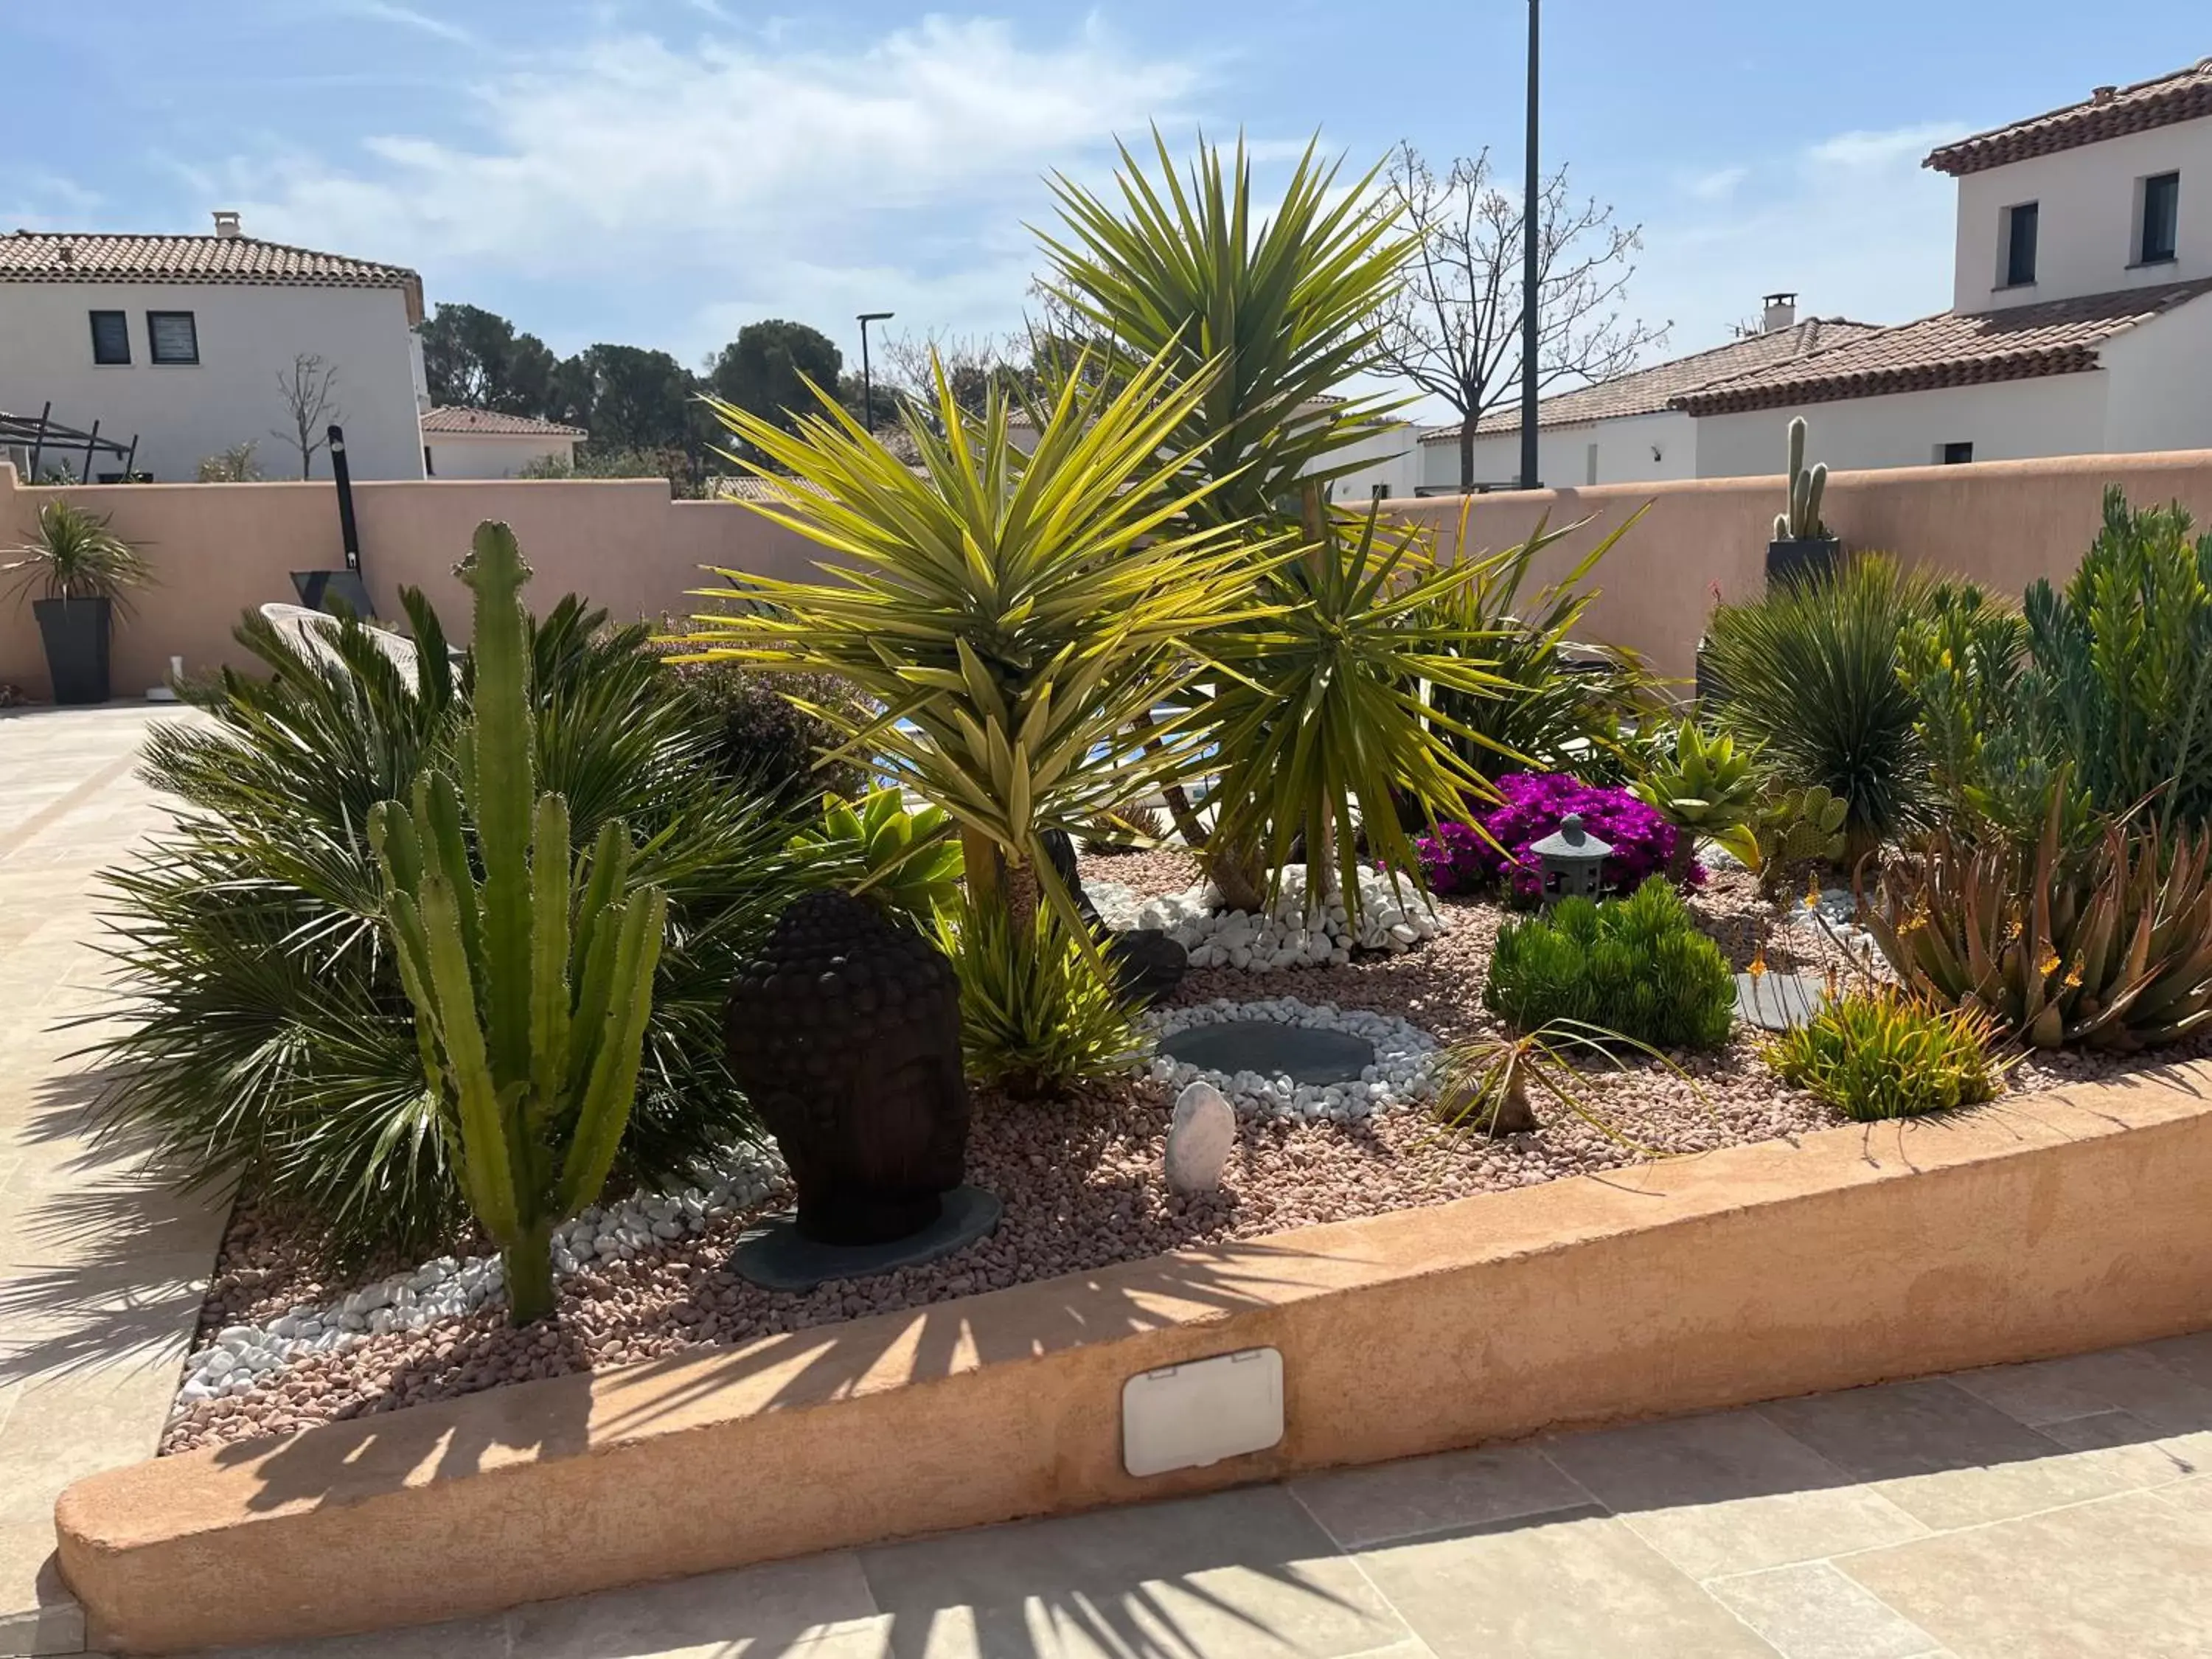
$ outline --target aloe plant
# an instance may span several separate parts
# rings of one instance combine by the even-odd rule
[[[1932,837],[1921,856],[1886,871],[1868,922],[1877,943],[1907,988],[1944,1006],[1985,1008],[2006,1031],[2039,1048],[2073,1045],[2129,1051],[2179,1041],[2212,1027],[2212,830],[2165,835],[2157,827],[2112,823],[2087,854],[2069,851],[2063,830],[2064,804],[2054,797],[2041,837],[2031,850],[2008,841],[1978,845],[1948,830]]]
[[[550,1231],[599,1197],[629,1120],[665,920],[666,899],[658,886],[630,884],[629,833],[618,819],[605,823],[588,860],[572,860],[568,801],[557,793],[536,793],[526,624],[519,594],[529,574],[508,527],[488,522],[478,528],[462,578],[475,593],[475,716],[460,749],[462,786],[441,770],[417,779],[410,808],[387,799],[372,810],[368,829],[387,890],[386,914],[428,1075],[436,1079],[458,1135],[461,1184],[476,1218],[501,1252],[513,1322],[526,1325],[552,1310]],[[463,830],[465,801],[484,874],[478,879]]]

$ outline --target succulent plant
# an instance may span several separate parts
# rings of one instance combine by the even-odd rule
[[[1844,856],[1846,847],[1845,823],[1849,804],[1820,785],[1784,791],[1760,811],[1752,828],[1755,857],[1746,861],[1758,872],[1769,893],[1780,890],[1796,872],[1814,864],[1834,864]]]
[[[1820,513],[1829,469],[1823,462],[1807,468],[1805,461],[1808,428],[1806,421],[1801,416],[1793,418],[1789,425],[1787,477],[1790,487],[1789,511],[1776,517],[1772,538],[1778,541],[1825,538],[1828,533]]]
[[[1662,731],[1646,750],[1641,776],[1629,787],[1635,796],[1658,812],[1679,831],[1667,872],[1678,884],[1689,879],[1698,837],[1710,838],[1747,866],[1757,863],[1758,851],[1751,825],[1758,812],[1761,783],[1755,767],[1759,750],[1753,744],[1739,749],[1731,735],[1707,736],[1693,721],[1684,720]]]
[[[1856,1121],[1893,1119],[1988,1102],[2002,1091],[2007,1066],[1991,1053],[2000,1032],[1986,1012],[1976,1007],[1942,1007],[1889,986],[1850,993],[1828,1001],[1805,1024],[1784,1034],[1766,1047],[1766,1060],[1784,1079],[1798,1085]]]
[[[908,811],[898,789],[886,787],[869,793],[855,804],[834,795],[824,797],[823,822],[793,838],[791,848],[807,856],[811,872],[876,903],[879,908],[926,927],[957,900],[963,871],[963,853],[950,815],[932,805]]]
[[[659,888],[629,884],[630,839],[619,819],[605,822],[588,860],[572,860],[568,805],[558,793],[536,793],[526,624],[519,594],[529,574],[507,526],[480,525],[462,578],[475,592],[475,714],[460,748],[461,787],[441,770],[417,778],[410,809],[392,799],[372,808],[368,828],[386,888],[386,915],[425,1066],[457,1131],[462,1188],[478,1221],[501,1252],[512,1319],[520,1326],[552,1309],[550,1230],[599,1197],[628,1124],[665,928],[666,901]],[[477,878],[463,831],[465,799],[484,875]]]
[[[1978,846],[1948,830],[1932,837],[1917,857],[1886,870],[1868,921],[1876,942],[1907,987],[1942,1005],[1984,1008],[2005,1031],[2039,1048],[2074,1045],[2128,1051],[2179,1041],[2212,1026],[2212,830],[2167,836],[2155,827],[2113,823],[2087,853],[2069,852],[2064,842],[2061,803],[2054,799],[2043,835],[2031,849],[2004,841]]]

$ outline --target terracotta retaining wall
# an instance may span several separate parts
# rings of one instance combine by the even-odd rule
[[[580,591],[623,620],[696,610],[685,590],[708,584],[702,565],[789,575],[804,573],[819,550],[735,503],[672,501],[665,481],[437,481],[368,483],[356,487],[366,580],[380,613],[396,617],[400,585],[423,586],[457,637],[466,632],[466,605],[450,573],[477,523],[488,517],[512,522],[535,570],[533,603]],[[241,610],[293,596],[288,571],[337,567],[341,558],[334,488],[329,482],[27,488],[0,461],[0,549],[28,534],[40,504],[59,497],[112,515],[117,530],[143,545],[161,585],[137,596],[135,617],[118,624],[114,641],[116,693],[133,696],[166,677],[170,655],[181,655],[191,673],[247,661],[229,636]],[[2075,568],[2097,530],[2104,486],[2118,482],[2139,503],[2179,500],[2212,522],[2212,451],[2078,457],[1843,473],[1831,477],[1824,514],[1849,544],[1978,578],[2011,595],[2039,574],[2062,579]],[[1643,652],[1662,674],[1686,678],[1715,592],[1734,600],[1760,591],[1766,541],[1784,495],[1781,479],[1749,477],[1611,485],[1472,498],[1467,544],[1492,550],[1521,540],[1547,515],[1554,527],[1590,520],[1540,568],[1553,574],[1640,507],[1650,510],[1601,568],[1586,633]],[[46,696],[46,666],[29,611],[0,605],[0,678]],[[1455,544],[1462,502],[1454,497],[1389,503],[1389,511],[1440,526]]]
[[[98,1647],[145,1653],[377,1628],[886,1539],[1194,1491],[1507,1438],[2098,1348],[2212,1326],[2212,1065],[2200,1064],[1920,1124],[1855,1127],[1170,1256],[687,1358],[538,1382],[110,1472],[70,1487],[58,1504],[61,1565]],[[1121,1387],[1139,1370],[1265,1344],[1283,1353],[1288,1433],[1273,1451],[1141,1481],[1121,1469]]]

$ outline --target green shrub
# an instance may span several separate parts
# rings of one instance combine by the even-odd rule
[[[1809,1022],[1783,1035],[1768,1046],[1767,1059],[1778,1073],[1857,1121],[1893,1119],[1990,1101],[2002,1089],[2003,1066],[1991,1056],[1996,1027],[1979,1010],[1940,1007],[1886,988],[1850,994],[1827,1002]]]
[[[1663,1048],[1715,1048],[1729,1036],[1735,997],[1734,976],[1715,943],[1698,930],[1694,917],[1663,878],[1654,877],[1626,899],[1601,902],[1578,898],[1562,900],[1546,914],[1502,926],[1492,953],[1485,1005],[1517,1032],[1557,1024],[1612,1031],[1637,1043]]]
[[[384,896],[365,828],[377,802],[410,796],[416,779],[434,767],[458,770],[454,742],[470,711],[473,663],[452,668],[436,613],[414,592],[404,595],[419,655],[412,672],[397,667],[370,629],[333,621],[325,635],[333,661],[303,653],[258,616],[237,633],[269,678],[230,672],[192,696],[209,718],[155,728],[144,775],[184,801],[178,824],[109,876],[126,1033],[99,1045],[118,1079],[103,1103],[109,1125],[147,1139],[164,1166],[190,1182],[243,1178],[263,1196],[327,1229],[330,1251],[343,1261],[389,1249],[422,1255],[452,1243],[465,1215],[446,1118],[427,1079],[404,990],[381,925]],[[624,819],[640,844],[633,874],[665,890],[671,914],[639,1086],[617,1174],[658,1186],[682,1182],[701,1158],[754,1132],[754,1120],[722,1063],[721,1004],[747,945],[800,888],[787,842],[797,824],[757,793],[731,788],[712,768],[716,734],[645,645],[645,628],[613,629],[572,595],[529,626],[538,780],[567,798],[574,845],[588,848],[610,819]]]
[[[872,781],[865,767],[851,760],[827,758],[845,739],[843,732],[816,708],[857,716],[866,710],[862,697],[849,683],[832,674],[770,675],[726,660],[677,665],[675,672],[685,691],[719,726],[714,762],[722,775],[741,785],[766,791],[785,805],[804,808],[825,793],[856,799],[869,791]]]
[[[825,798],[822,821],[793,838],[792,849],[805,862],[810,879],[831,884],[870,899],[893,915],[926,927],[957,902],[963,872],[962,850],[950,815],[931,805],[909,813],[898,791],[886,787],[854,803],[833,796]]]
[[[2061,590],[2041,580],[2025,596],[2026,650],[2020,677],[2005,698],[2013,734],[1987,756],[2001,793],[2007,774],[2027,771],[2026,785],[2010,792],[2033,806],[2044,799],[2044,781],[2063,768],[2094,811],[2121,814],[2149,799],[2161,826],[2199,826],[2212,821],[2212,533],[2191,540],[2191,518],[2179,505],[2132,511],[2117,486],[2106,493],[2104,526],[2071,580]],[[2039,823],[2013,826],[2033,833]]]
[[[1933,795],[1920,730],[1921,702],[1897,670],[1900,640],[1926,614],[1930,585],[1885,556],[1863,553],[1846,560],[1836,572],[1778,584],[1759,600],[1717,608],[1708,627],[1708,660],[1717,686],[1717,715],[1723,726],[1761,746],[1766,764],[1784,787],[1819,786],[1846,803],[1846,852],[1853,859],[1926,823]]]
[[[964,1051],[969,1076],[1023,1098],[1042,1097],[1108,1079],[1123,1072],[1141,1047],[1130,1006],[1101,972],[1099,958],[1085,951],[1049,908],[1036,911],[1033,931],[1025,935],[1012,925],[1004,905],[989,902],[963,908],[941,925],[941,942],[956,969],[960,988]]]

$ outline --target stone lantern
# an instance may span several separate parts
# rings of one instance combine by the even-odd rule
[[[1547,905],[1566,896],[1598,897],[1601,890],[1603,864],[1613,850],[1612,845],[1586,830],[1580,813],[1567,813],[1553,834],[1533,844],[1531,850],[1540,860],[1540,901]]]

